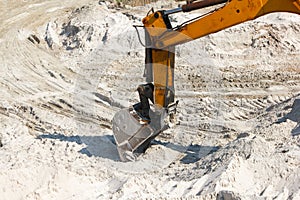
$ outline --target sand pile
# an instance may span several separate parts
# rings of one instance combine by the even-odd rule
[[[135,162],[124,163],[120,162],[112,135],[111,120],[115,112],[138,101],[136,86],[144,82],[144,50],[132,25],[138,24],[152,6],[158,9],[178,6],[175,2],[158,2],[150,5],[135,7],[125,6],[121,8],[112,3],[87,0],[81,1],[1,1],[0,52],[1,61],[0,142],[0,183],[1,199],[280,199],[300,199],[300,135],[300,99],[300,38],[300,17],[292,14],[277,13],[263,17],[176,47],[176,97],[179,101],[177,118],[178,124],[160,135],[146,152]],[[174,24],[208,10],[186,14],[175,14],[171,20]]]

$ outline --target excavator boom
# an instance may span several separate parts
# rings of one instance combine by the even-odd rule
[[[140,98],[140,102],[127,109],[123,109],[117,113],[112,120],[114,136],[120,156],[122,161],[130,161],[135,160],[136,156],[146,150],[152,140],[160,133],[168,128],[169,124],[176,112],[175,92],[174,85],[175,46],[197,39],[204,36],[259,17],[272,12],[287,12],[300,14],[300,0],[204,0],[187,4],[171,10],[162,10],[150,13],[142,20],[145,29],[146,47],[145,70],[146,84],[139,85],[138,90]],[[169,15],[180,12],[188,12],[206,7],[218,5],[222,6],[207,14],[176,27],[172,27],[169,19]]]

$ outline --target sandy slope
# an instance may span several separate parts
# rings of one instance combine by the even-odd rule
[[[145,154],[133,163],[120,163],[113,139],[110,121],[116,111],[137,101],[136,86],[143,82],[144,49],[139,43],[131,24],[138,24],[151,6],[121,9],[115,9],[112,4],[90,0],[76,1],[1,1],[0,32],[1,77],[0,82],[1,91],[0,112],[1,125],[0,170],[0,185],[1,199],[169,199],[174,198],[197,199],[300,199],[300,193],[300,154],[299,121],[300,62],[299,16],[288,14],[273,14],[200,39],[177,48],[176,87],[179,102],[178,125],[159,136]],[[177,14],[172,17],[172,22],[176,23],[187,18],[188,14]],[[167,2],[152,4],[158,8],[172,5]]]

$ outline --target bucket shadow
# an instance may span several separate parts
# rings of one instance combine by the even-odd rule
[[[120,161],[116,145],[114,139],[112,135],[94,136],[66,136],[62,134],[58,134],[57,133],[53,134],[43,134],[38,136],[37,138],[40,139],[53,139],[61,141],[72,142],[74,142],[78,144],[84,144],[87,146],[79,151],[79,152],[86,155],[90,157],[93,156],[105,158],[110,159],[114,161]]]
[[[86,155],[90,157],[92,156],[106,158],[115,161],[120,161],[115,141],[112,135],[94,136],[66,136],[62,134],[55,133],[53,134],[43,134],[38,136],[37,139],[52,139],[62,141],[70,142],[74,142],[78,144],[84,144],[87,146],[78,152]],[[208,146],[194,145],[184,146],[177,144],[170,143],[166,142],[162,142],[157,140],[153,140],[151,145],[162,145],[173,150],[174,150],[182,153],[186,155],[180,160],[181,163],[188,164],[193,163],[198,161],[202,158],[218,150],[219,147]]]
[[[213,153],[217,151],[220,147],[218,146],[212,146],[194,145],[184,146],[176,144],[170,143],[162,142],[155,140],[154,140],[153,144],[157,144],[165,146],[173,150],[178,151],[186,155],[180,160],[181,163],[186,164],[194,163],[207,156],[208,155]]]
[[[216,152],[220,147],[216,146],[210,146],[194,145],[190,145],[185,153],[186,153],[186,156],[181,159],[180,161],[185,164],[195,163],[196,162],[212,153]]]
[[[300,99],[295,99],[294,103],[293,101],[292,109],[288,114],[280,119],[275,123],[279,123],[284,122],[288,119],[297,123],[297,124],[293,129],[291,132],[292,136],[295,136],[300,134]]]

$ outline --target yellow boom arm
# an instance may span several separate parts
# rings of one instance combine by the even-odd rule
[[[155,31],[149,31],[152,37],[157,37],[152,45],[156,48],[161,49],[170,46],[181,44],[227,28],[259,17],[269,13],[276,12],[287,12],[300,14],[300,0],[229,0],[223,7],[208,15],[204,17],[179,28],[175,31],[165,30],[166,32],[161,31],[163,30]],[[153,24],[155,28],[163,28],[163,25],[157,25],[158,21],[162,21],[158,18],[162,18],[163,12],[158,12],[148,16],[143,19],[144,26],[149,29],[153,29]],[[155,17],[160,16],[157,18]]]
[[[174,100],[174,68],[175,58],[174,53],[176,45],[182,44],[221,30],[259,17],[272,12],[287,12],[300,14],[300,0],[216,0],[204,0],[199,2],[185,5],[177,9],[166,11],[159,11],[151,13],[142,20],[146,31],[146,70],[145,74],[148,82],[154,82],[154,104],[164,107],[168,107]],[[168,15],[178,12],[187,12],[205,7],[225,3],[222,7],[200,18],[179,27],[172,28],[169,20]]]

